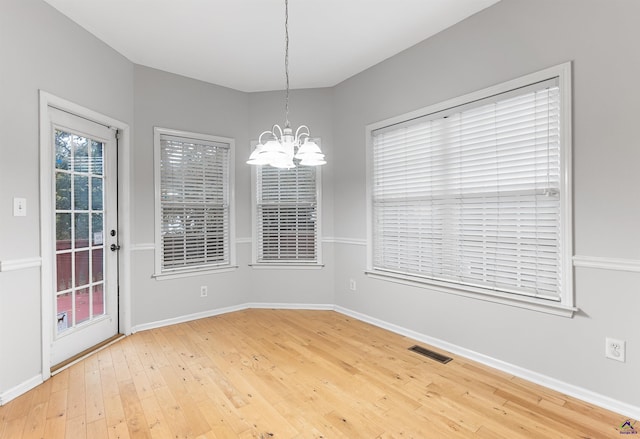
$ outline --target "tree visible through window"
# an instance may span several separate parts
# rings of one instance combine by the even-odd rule
[[[231,143],[230,139],[160,129],[156,129],[156,139],[159,162],[156,166],[159,204],[157,208],[160,249],[156,263],[158,273],[168,273],[193,269],[212,268],[228,266],[232,263],[231,238],[230,172]]]
[[[319,227],[318,221],[319,199],[318,193],[319,189],[318,181],[319,171],[317,167],[301,166],[290,169],[280,169],[268,166],[256,167],[255,196],[255,241],[254,245],[255,263],[306,264],[320,264],[318,243]]]

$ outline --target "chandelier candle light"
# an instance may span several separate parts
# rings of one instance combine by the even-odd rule
[[[309,166],[316,166],[325,164],[324,155],[317,144],[310,137],[310,130],[305,124],[298,127],[294,134],[288,119],[289,111],[289,67],[288,63],[289,53],[288,14],[288,0],[285,0],[285,64],[286,86],[285,111],[285,124],[283,129],[275,123],[270,131],[264,131],[259,137],[258,142],[247,163],[253,165],[268,165],[278,168],[290,169],[296,167],[294,159],[298,160],[300,165]]]

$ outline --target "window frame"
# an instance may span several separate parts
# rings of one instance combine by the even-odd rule
[[[154,262],[154,273],[153,277],[159,280],[164,280],[206,274],[227,272],[237,269],[236,256],[235,215],[235,140],[231,138],[159,127],[154,127],[154,191],[155,195],[154,212],[154,244],[155,249]],[[172,269],[162,269],[163,254],[162,249],[162,238],[161,233],[162,227],[161,172],[161,139],[163,135],[210,142],[229,144],[229,162],[227,187],[229,208],[228,223],[228,238],[229,260],[227,264],[215,265],[204,264]]]
[[[259,249],[258,246],[258,203],[257,196],[258,170],[259,166],[252,166],[251,175],[251,193],[252,215],[252,253],[250,266],[255,269],[320,269],[324,267],[322,255],[322,171],[320,166],[314,166],[315,176],[316,216],[316,257],[315,261],[308,262],[300,261],[281,261],[267,262],[258,260]],[[251,152],[255,147],[258,141],[254,140],[250,142]],[[311,138],[319,145],[321,145],[321,138]]]
[[[571,62],[567,62],[477,91],[438,103],[407,113],[367,125],[365,129],[366,147],[367,256],[365,273],[373,278],[498,303],[569,317],[577,310],[574,306],[573,275],[573,268],[572,165],[572,103]],[[560,96],[560,208],[561,270],[561,281],[562,288],[559,302],[545,299],[470,287],[413,276],[375,269],[374,264],[373,189],[373,135],[376,130],[461,106],[527,86],[557,77]]]

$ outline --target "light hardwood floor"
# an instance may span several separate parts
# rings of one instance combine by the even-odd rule
[[[416,342],[332,311],[266,310],[247,310],[133,334],[60,373],[34,389],[0,408],[0,439],[33,438],[265,438],[446,438],[450,437],[505,438],[618,438],[623,417],[457,356],[446,366],[407,350]]]

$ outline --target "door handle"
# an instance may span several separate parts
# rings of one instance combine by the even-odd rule
[[[120,245],[112,244],[111,243],[110,250],[112,251],[116,251],[120,250]]]

